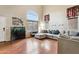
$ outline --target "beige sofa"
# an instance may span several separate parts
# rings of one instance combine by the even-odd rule
[[[35,33],[35,38],[40,39],[48,38],[52,39],[56,39],[60,37],[60,34],[57,35],[48,33],[37,33],[36,35]]]
[[[40,39],[44,39],[46,37],[45,33],[37,33],[36,35],[35,33],[35,38]]]

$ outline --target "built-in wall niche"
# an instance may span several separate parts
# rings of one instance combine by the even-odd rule
[[[23,22],[20,18],[16,17],[12,17],[12,26],[15,27],[19,27],[17,26],[22,27],[23,26]]]

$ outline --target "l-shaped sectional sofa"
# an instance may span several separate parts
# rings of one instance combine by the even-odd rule
[[[43,31],[40,33],[35,34],[35,38],[40,39],[50,38],[51,39],[55,39],[59,38],[60,34],[59,30],[56,30],[46,31],[47,30]]]

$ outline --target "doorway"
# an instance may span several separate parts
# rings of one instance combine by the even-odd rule
[[[6,18],[4,16],[0,16],[0,42],[5,41],[5,32],[6,22]]]

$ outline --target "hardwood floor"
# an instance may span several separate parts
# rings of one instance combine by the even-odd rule
[[[17,54],[25,52],[26,48],[26,44],[25,39],[21,40],[18,40],[10,42],[6,42],[0,43],[0,54]]]
[[[33,38],[29,38],[27,39],[23,39],[10,42],[0,43],[0,54],[56,54],[57,53],[58,45],[58,41],[50,39],[45,39],[41,40]]]

